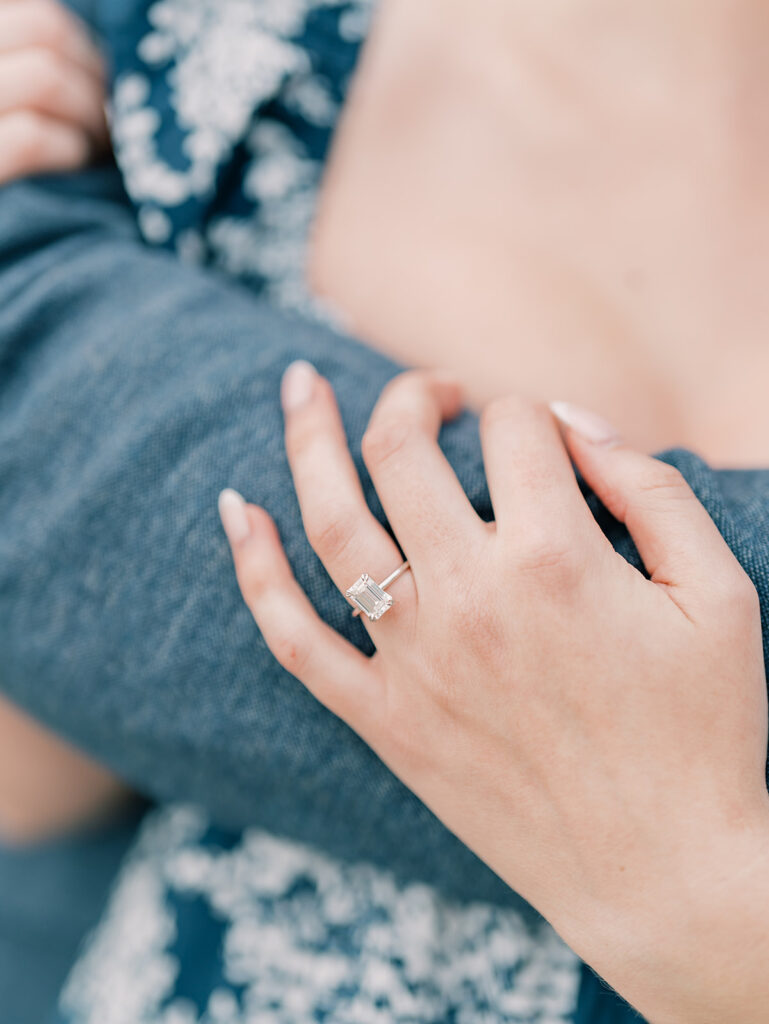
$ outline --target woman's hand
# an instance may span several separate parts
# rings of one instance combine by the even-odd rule
[[[86,165],[96,155],[108,148],[108,135],[104,109],[104,71],[101,58],[84,28],[72,14],[54,0],[0,0],[0,184],[33,174],[74,170]]]
[[[320,621],[292,574],[268,513],[225,491],[220,504],[244,597],[276,658],[356,730],[447,825],[550,920],[571,946],[653,1022],[765,1021],[769,995],[769,798],[766,791],[767,705],[760,618],[755,589],[677,470],[621,445],[604,423],[571,407],[559,407],[564,437],[549,410],[512,397],[487,407],[480,428],[496,523],[480,522],[435,441],[442,421],[460,410],[460,390],[441,376],[410,373],[396,380],[382,395],[363,442],[364,458],[397,539],[413,570],[392,585],[393,607],[378,623],[365,622],[378,651],[370,660]],[[305,364],[296,364],[283,382],[287,448],[308,537],[342,592],[363,572],[383,580],[404,557],[365,504],[330,386]],[[647,568],[649,580],[615,553],[599,529],[578,487],[569,456],[613,514],[627,524]]]

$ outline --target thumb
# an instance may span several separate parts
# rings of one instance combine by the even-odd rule
[[[626,526],[653,581],[671,587],[680,587],[731,578],[740,567],[709,515],[677,468],[626,446],[608,423],[593,413],[568,403],[554,402],[550,409],[562,426],[566,445],[578,470],[611,514]]]

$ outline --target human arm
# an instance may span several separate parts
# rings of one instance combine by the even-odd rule
[[[279,379],[286,362],[299,354],[316,360],[344,397],[346,431],[358,439],[378,394],[395,367],[333,333],[272,312],[245,292],[141,247],[112,173],[93,172],[79,181],[19,185],[0,194],[2,373],[0,471],[3,686],[19,704],[145,792],[161,798],[200,800],[221,820],[238,826],[257,822],[325,847],[335,854],[367,856],[408,876],[431,878],[448,891],[508,900],[507,890],[476,862],[338,721],[318,707],[274,662],[238,599],[215,514],[216,492],[231,483],[270,508],[287,540],[297,574],[329,621],[363,646],[366,637],[305,543],[280,440]],[[766,474],[715,474],[693,456],[675,456],[765,595]],[[467,417],[444,432],[444,445],[476,507],[490,515],[475,424]],[[616,547],[633,558],[627,534],[608,519],[604,522]]]
[[[513,895],[404,788],[366,747],[276,664],[240,600],[215,510],[220,488],[232,484],[275,516],[299,579],[327,620],[365,650],[369,641],[306,542],[285,459],[278,393],[282,370],[296,356],[312,359],[337,388],[367,497],[380,518],[384,518],[358,453],[358,443],[380,390],[398,369],[393,364],[332,331],[276,312],[242,289],[142,246],[114,170],[105,169],[67,180],[18,184],[0,194],[0,679],[9,698],[143,792],[161,799],[189,799],[204,804],[219,821],[236,826],[255,824],[313,843],[338,857],[369,858],[404,877],[425,879],[462,898],[514,899]],[[758,586],[765,608],[769,594],[765,537],[769,526],[769,474],[715,473],[693,454],[672,454]],[[442,444],[475,508],[491,517],[475,419],[467,415],[443,430]],[[599,511],[614,546],[631,560],[636,557],[627,532]]]
[[[431,817],[343,726],[315,704],[298,685],[289,694],[280,668],[262,644],[238,598],[216,512],[216,494],[227,481],[245,488],[250,480],[296,542],[295,558],[304,565],[305,583],[333,621],[345,608],[304,539],[280,439],[279,379],[287,362],[300,354],[320,362],[350,400],[348,428],[359,435],[379,391],[396,370],[392,364],[328,329],[278,312],[243,289],[142,246],[115,172],[106,168],[74,179],[22,183],[0,192],[0,639],[2,690],[24,709],[141,791],[159,799],[193,800],[205,805],[218,821],[237,827],[256,824],[314,843],[339,856],[369,857],[408,877],[435,877],[427,850],[440,860],[437,883],[460,893],[470,871],[493,899],[515,898]],[[470,416],[446,437],[449,450],[478,506],[488,507],[474,424]],[[384,815],[371,804],[374,791],[390,806]],[[358,624],[347,627],[365,644]]]
[[[7,0],[0,4],[0,185],[29,175],[79,169],[108,149],[108,138],[105,111],[105,73],[102,59],[80,19],[54,0]],[[0,839],[15,845],[40,841],[98,818],[126,796],[121,786],[99,767],[50,734],[6,701],[0,701]]]
[[[625,522],[645,562],[648,578],[615,554],[590,514],[549,411],[516,399],[497,403],[485,414],[481,433],[496,519],[493,529],[476,518],[434,441],[441,422],[459,410],[459,390],[448,381],[411,375],[387,389],[364,440],[365,459],[412,572],[393,585],[394,608],[368,628],[378,653],[368,661],[318,619],[294,580],[273,524],[262,508],[240,505],[241,528],[233,534],[234,502],[226,518],[243,595],[277,657],[329,707],[350,723],[452,829],[550,920],[574,949],[655,1024],[765,1021],[769,932],[769,805],[765,777],[767,734],[766,684],[757,594],[679,472],[624,446],[600,422],[562,407],[568,453],[617,519]],[[328,383],[304,371],[284,385],[287,447],[308,533],[340,590],[351,584],[365,555],[372,574],[383,575],[403,558],[394,541],[370,515],[358,487]]]
[[[109,773],[44,729],[0,697],[0,843],[15,847],[41,842],[109,817],[126,799],[127,793]]]

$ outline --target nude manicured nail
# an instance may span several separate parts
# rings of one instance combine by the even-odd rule
[[[555,401],[550,404],[550,408],[554,416],[562,423],[586,440],[594,444],[605,445],[611,445],[619,442],[620,436],[614,427],[607,421],[593,412],[567,402]]]
[[[250,534],[250,525],[245,500],[237,491],[228,488],[222,491],[219,497],[218,504],[221,520],[226,534],[231,544],[236,545],[247,539]]]
[[[296,411],[309,402],[313,394],[317,378],[317,372],[311,364],[302,359],[291,364],[285,372],[281,386],[281,399],[283,410],[287,413]]]

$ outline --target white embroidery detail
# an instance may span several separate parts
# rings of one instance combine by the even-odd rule
[[[68,982],[61,1003],[70,1024],[304,1024],[315,1019],[333,1020],[335,1024],[391,1024],[396,1020],[421,1022],[451,1019],[459,1024],[567,1024],[576,1004],[580,963],[545,921],[525,919],[519,912],[481,903],[462,905],[447,902],[426,884],[398,884],[390,874],[367,864],[342,865],[307,847],[255,831],[246,832],[234,848],[199,843],[206,829],[206,819],[195,809],[174,806],[151,815],[116,888],[106,916]],[[225,982],[210,994],[205,1012],[199,1017],[189,1003],[173,994],[178,967],[170,950],[175,937],[175,921],[167,894],[201,900],[224,929],[222,963]]]
[[[250,159],[244,175],[244,199],[253,201],[253,211],[245,215],[222,214],[206,225],[186,228],[172,241],[183,259],[200,261],[209,258],[228,273],[263,283],[269,296],[280,304],[323,315],[308,297],[304,272],[305,255],[322,167],[309,154],[301,138],[276,121],[262,120],[248,133],[255,112],[280,94],[282,105],[306,123],[329,131],[339,116],[338,104],[324,76],[314,73],[301,39],[310,14],[322,7],[341,11],[345,38],[351,45],[361,42],[369,23],[375,0],[157,0],[147,8],[152,30],[141,39],[137,53],[146,73],[132,71],[117,77],[111,106],[112,140],[127,190],[138,209],[139,226],[148,242],[159,245],[170,240],[173,229],[165,214],[191,200],[207,202],[215,197],[218,172],[242,143]],[[150,80],[161,77],[169,91],[163,119],[152,105]],[[161,133],[170,127],[180,132],[181,148],[173,163],[161,147]]]
[[[564,1024],[571,1019],[579,983],[579,962],[544,921],[531,922],[516,912],[484,904],[460,905],[445,902],[429,885],[400,885],[386,872],[364,864],[342,865],[304,846],[251,831],[232,849],[221,850],[202,842],[209,826],[205,816],[192,808],[174,807],[151,814],[118,881],[104,919],[72,973],[62,997],[62,1011],[70,1024],[305,1024],[323,1014],[335,1024],[387,1024],[451,1019],[457,1024]],[[264,284],[272,300],[323,315],[309,300],[304,281],[305,252],[322,168],[301,137],[275,118],[262,117],[252,128],[253,114],[279,95],[284,108],[313,128],[330,130],[339,113],[331,83],[315,72],[300,40],[310,12],[323,7],[340,9],[340,38],[355,45],[367,31],[374,0],[157,0],[149,5],[150,32],[139,43],[139,57],[145,70],[119,76],[111,103],[115,151],[147,242],[172,242],[181,258],[195,263],[212,258],[226,273]],[[203,1014],[176,992],[181,966],[174,951],[177,928],[174,898],[195,897],[223,924],[223,982],[209,993]],[[214,199],[218,169],[243,144],[247,158],[241,189],[253,212],[219,215],[206,224],[193,222],[174,232],[173,215],[186,201]],[[183,150],[173,164],[165,154],[160,135],[168,127],[181,130]],[[170,109],[161,115],[152,103],[152,89],[159,75],[169,88]]]

